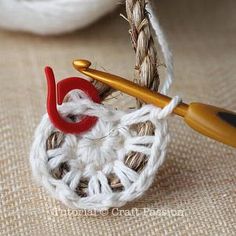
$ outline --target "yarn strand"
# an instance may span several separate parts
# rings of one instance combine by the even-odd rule
[[[166,77],[166,78],[163,85],[161,89],[161,93],[166,95],[172,83],[174,78],[173,65],[173,57],[164,33],[165,32],[163,32],[158,19],[155,13],[154,12],[154,8],[150,1],[147,5],[146,7],[149,14],[149,19],[152,26],[154,30],[155,35],[161,48],[164,58],[167,70]]]

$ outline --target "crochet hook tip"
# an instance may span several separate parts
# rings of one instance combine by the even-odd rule
[[[91,65],[91,62],[87,60],[82,59],[78,59],[73,61],[73,66],[76,70],[81,71],[87,70]]]

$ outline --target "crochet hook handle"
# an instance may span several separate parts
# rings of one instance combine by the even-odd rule
[[[190,103],[185,116],[184,117],[185,122],[192,128],[202,134],[209,137],[226,144],[236,148],[236,113],[220,108],[213,106],[200,103]]]
[[[174,110],[174,113],[178,115],[183,117],[186,123],[192,128],[202,134],[216,140],[231,146],[236,147],[236,113],[220,108],[200,103],[192,103],[188,105],[184,103],[180,103]],[[121,77],[89,68],[91,64],[89,61],[83,60],[76,60],[73,64],[76,69],[82,73],[94,79],[106,84],[111,87],[115,89],[123,92],[127,94],[135,97],[147,103],[149,103],[162,108],[166,106],[171,100],[171,98],[167,96],[154,92],[142,86],[136,84]]]

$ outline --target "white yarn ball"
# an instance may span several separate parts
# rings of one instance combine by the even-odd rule
[[[43,35],[66,33],[86,26],[95,21],[107,13],[113,10],[117,4],[118,0],[0,0],[0,27],[6,28],[12,30],[18,30],[30,32]]]

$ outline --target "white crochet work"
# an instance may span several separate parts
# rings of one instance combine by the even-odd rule
[[[138,110],[129,113],[108,108],[100,104],[95,104],[87,98],[80,99],[74,94],[75,99],[59,107],[59,111],[63,117],[69,114],[78,115],[93,115],[99,118],[97,124],[90,131],[80,135],[75,135],[69,134],[65,135],[64,142],[62,146],[56,149],[46,151],[46,141],[50,135],[56,131],[49,119],[47,114],[45,114],[35,133],[35,139],[32,147],[30,160],[34,176],[53,196],[72,208],[94,209],[98,210],[121,206],[130,201],[142,195],[149,187],[152,182],[158,168],[160,167],[164,160],[169,139],[166,117],[171,113],[179,101],[178,97],[174,98],[169,105],[162,109],[157,108],[151,105],[147,105]],[[148,160],[143,170],[139,173],[127,167],[124,163],[124,157],[131,151],[140,152],[145,154]],[[130,125],[140,122],[144,122],[150,120],[155,127],[155,132],[153,136],[137,136],[135,132],[130,129]],[[108,183],[107,175],[115,174],[119,179],[123,186],[123,190],[119,192],[113,192]],[[69,166],[69,172],[61,179],[56,179],[50,172],[61,164],[66,162]],[[75,191],[79,183],[81,178],[89,178],[87,197],[80,197]]]
[[[158,169],[164,161],[169,139],[167,120],[168,116],[181,101],[180,97],[174,97],[170,103],[163,109],[158,108],[151,105],[146,105],[137,110],[126,111],[119,111],[101,104],[94,103],[90,100],[80,91],[73,91],[70,95],[71,100],[57,107],[63,118],[73,115],[77,117],[84,115],[94,116],[98,117],[98,121],[94,127],[89,131],[80,135],[65,134],[62,145],[54,149],[47,150],[46,143],[49,137],[57,131],[50,121],[49,116],[45,114],[35,133],[33,145],[31,150],[30,159],[33,174],[40,184],[44,186],[54,197],[60,200],[68,206],[74,208],[101,210],[107,209],[111,207],[119,207],[130,201],[140,196],[148,189],[152,182]],[[150,6],[147,6],[151,13],[150,20],[154,29],[158,36],[158,40],[165,58],[167,67],[167,78],[162,88],[162,93],[167,93],[173,78],[173,66],[172,57],[159,23],[151,10]],[[127,166],[124,162],[126,155],[132,151],[145,154],[147,161],[141,171],[137,172]],[[138,136],[136,132],[131,128],[134,123],[151,121],[154,127],[154,134],[149,136]],[[114,191],[109,183],[109,175],[116,175],[122,187],[119,191]],[[67,163],[67,172],[60,178],[56,178],[51,172],[60,167],[63,163]],[[86,192],[84,196],[79,195],[77,189],[83,179],[87,179],[87,185]]]

